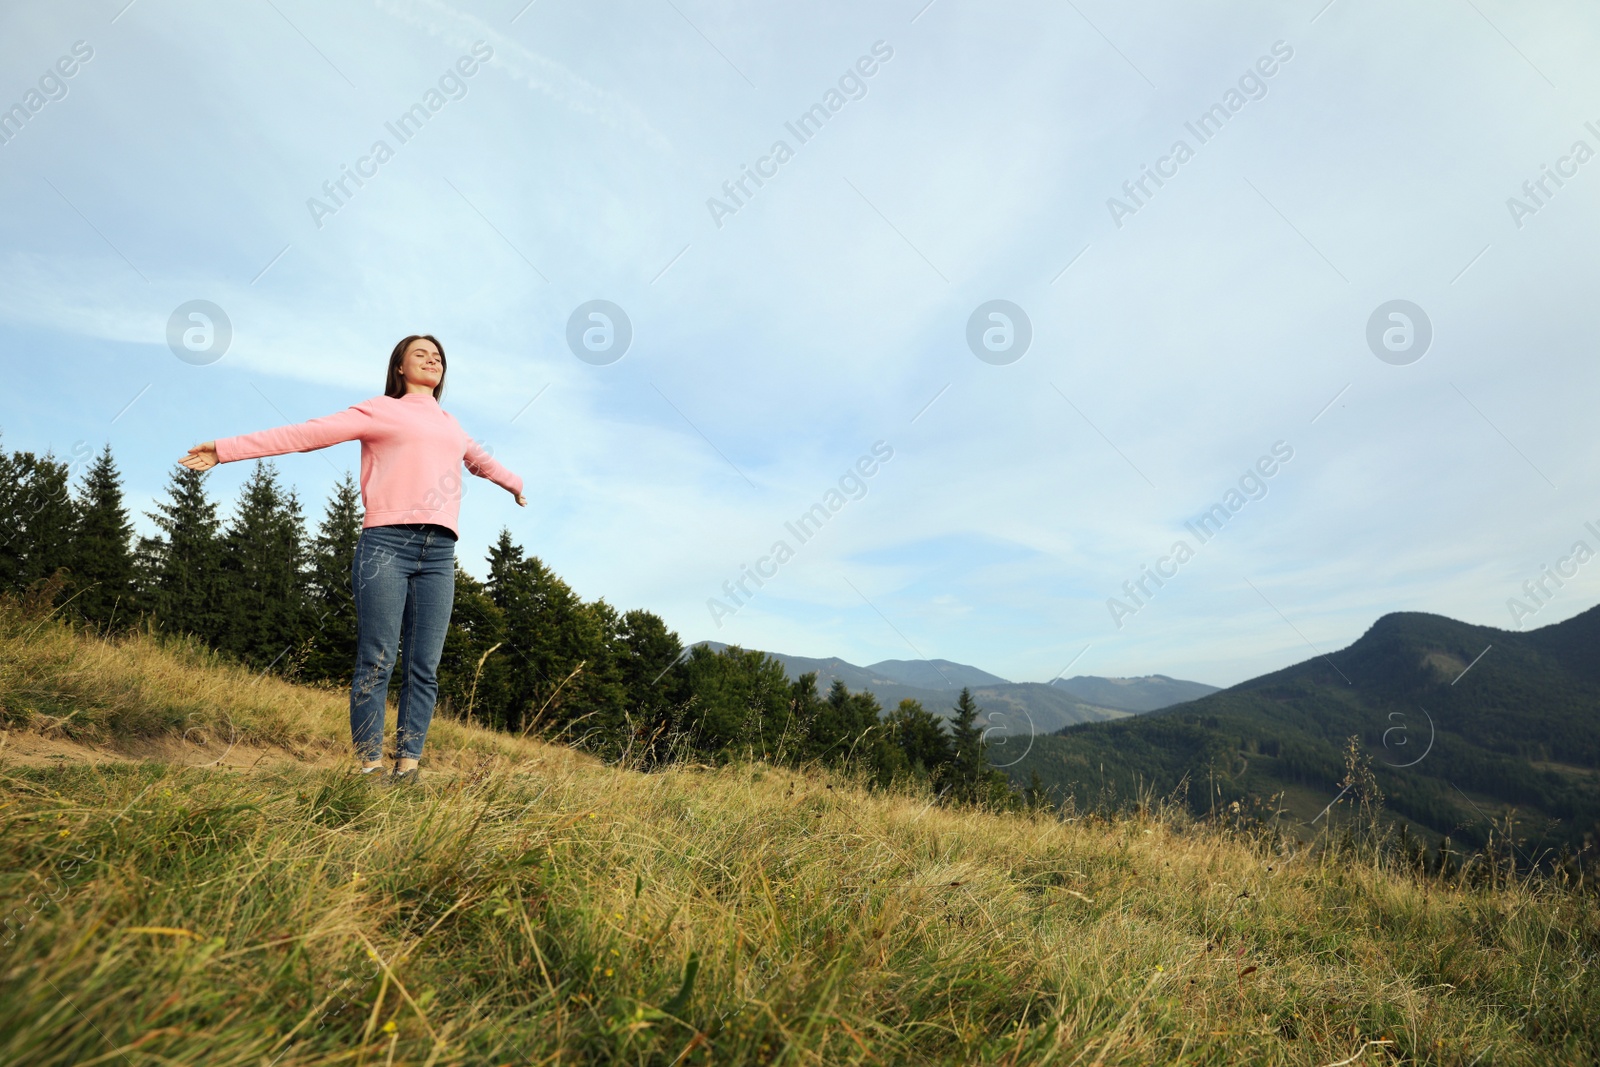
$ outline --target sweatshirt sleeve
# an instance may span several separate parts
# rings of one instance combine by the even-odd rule
[[[294,452],[305,452],[360,438],[372,426],[372,416],[366,401],[341,412],[292,425],[241,435],[216,439],[215,445],[219,463],[246,460]]]
[[[469,436],[467,440],[467,447],[464,458],[466,468],[474,475],[489,480],[515,494],[520,496],[523,491],[523,479],[501,464]]]

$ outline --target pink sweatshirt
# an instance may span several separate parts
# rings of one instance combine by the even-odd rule
[[[318,449],[354,439],[362,442],[360,485],[364,509],[364,527],[409,523],[436,523],[457,532],[463,459],[468,470],[520,496],[524,481],[488,455],[430,393],[411,393],[399,398],[376,396],[338,413],[297,424],[214,441],[219,463]]]

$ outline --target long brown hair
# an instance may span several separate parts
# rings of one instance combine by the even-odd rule
[[[433,335],[423,334],[413,334],[404,338],[395,346],[389,361],[384,396],[394,398],[402,398],[406,393],[406,383],[401,370],[402,361],[410,345],[415,341],[424,339],[433,343],[438,350],[441,358],[441,375],[439,383],[432,391],[435,399],[441,398],[444,388],[447,363],[443,347]]]

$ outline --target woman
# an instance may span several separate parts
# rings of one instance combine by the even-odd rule
[[[407,662],[399,698],[394,782],[414,781],[437,695],[437,670],[453,605],[454,561],[463,459],[468,470],[511,491],[519,506],[526,506],[522,479],[494,460],[438,405],[447,364],[441,345],[431,334],[403,338],[391,354],[384,393],[336,414],[285,427],[208,442],[191,448],[180,464],[202,472],[219,463],[313,450],[350,440],[362,441],[360,484],[365,516],[351,571],[357,618],[357,654],[350,701],[351,735],[365,775],[383,772],[382,739],[388,684],[401,648]]]

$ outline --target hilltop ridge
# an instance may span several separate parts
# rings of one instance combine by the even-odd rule
[[[1528,631],[1507,631],[1422,612],[1385,613],[1348,646],[1126,722],[1064,729],[1058,736],[1037,738],[1028,756],[1010,769],[1013,776],[1036,772],[1060,792],[1095,793],[1105,790],[1130,798],[1141,786],[1165,793],[1189,783],[1192,803],[1209,810],[1210,804],[1192,784],[1204,780],[1218,803],[1282,793],[1291,811],[1307,824],[1339,793],[1344,767],[1341,751],[1350,735],[1358,736],[1392,811],[1425,839],[1483,844],[1497,823],[1511,816],[1531,849],[1581,846],[1600,833],[1600,605],[1567,620]]]

